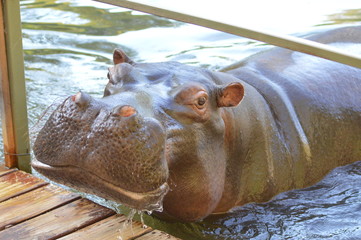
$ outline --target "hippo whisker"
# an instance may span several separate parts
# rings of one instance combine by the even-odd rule
[[[58,97],[44,110],[33,125],[33,126],[30,127],[30,135],[32,140],[35,140],[36,136],[36,134],[38,134],[40,130],[44,125],[47,120],[50,116],[59,106],[63,105],[66,100],[67,102],[67,98],[65,99],[62,97]]]

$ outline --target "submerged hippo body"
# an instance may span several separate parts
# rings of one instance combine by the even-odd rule
[[[66,99],[51,116],[39,134],[34,146],[36,158],[33,162],[35,169],[52,179],[79,189],[141,209],[150,209],[163,200],[163,211],[160,215],[183,221],[193,221],[202,219],[213,213],[223,213],[235,206],[251,202],[267,201],[280,192],[312,185],[321,179],[332,169],[361,159],[361,69],[356,68],[284,49],[277,48],[252,57],[226,73],[215,72],[174,62],[156,63],[134,63],[120,49],[114,52],[114,66],[109,69],[108,80],[103,99],[95,99],[82,92]],[[361,52],[361,26],[333,30],[314,36],[314,40]]]

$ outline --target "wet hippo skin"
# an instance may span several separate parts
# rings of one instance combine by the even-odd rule
[[[179,221],[197,221],[215,213],[225,213],[233,207],[251,202],[266,202],[280,192],[312,185],[321,179],[332,169],[338,166],[361,160],[361,69],[281,48],[275,48],[251,57],[221,72],[215,72],[174,62],[150,63],[135,63],[121,50],[114,50],[114,66],[109,68],[108,79],[103,98],[97,99],[81,92],[64,100],[54,112],[39,133],[34,146],[35,158],[32,164],[34,168],[51,179],[78,189],[120,202],[140,210],[158,210],[163,203],[163,212],[157,211],[158,216]],[[311,39],[361,54],[361,27],[346,27],[316,34]]]

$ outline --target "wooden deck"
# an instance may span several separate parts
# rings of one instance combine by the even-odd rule
[[[27,173],[13,169],[8,169],[0,165],[0,239],[8,240],[17,239],[60,239],[64,240],[83,239],[87,240],[92,239],[107,239],[166,240],[178,239],[163,232],[148,227],[144,228],[141,223],[134,221],[127,227],[123,229],[124,223],[127,219],[124,215],[117,214],[112,210],[108,209],[78,195],[46,182]]]

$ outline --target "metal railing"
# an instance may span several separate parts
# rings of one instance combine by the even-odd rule
[[[361,56],[346,52],[331,46],[300,38],[287,35],[279,35],[260,30],[246,28],[238,23],[226,23],[219,20],[215,14],[211,17],[207,16],[201,11],[196,15],[182,11],[177,10],[175,5],[167,4],[163,4],[170,0],[157,1],[155,5],[155,1],[143,0],[132,1],[126,0],[97,0],[95,1],[111,4],[117,6],[131,9],[163,17],[193,24],[213,29],[248,38],[296,51],[305,53],[324,58],[341,63],[356,67],[361,68]]]

